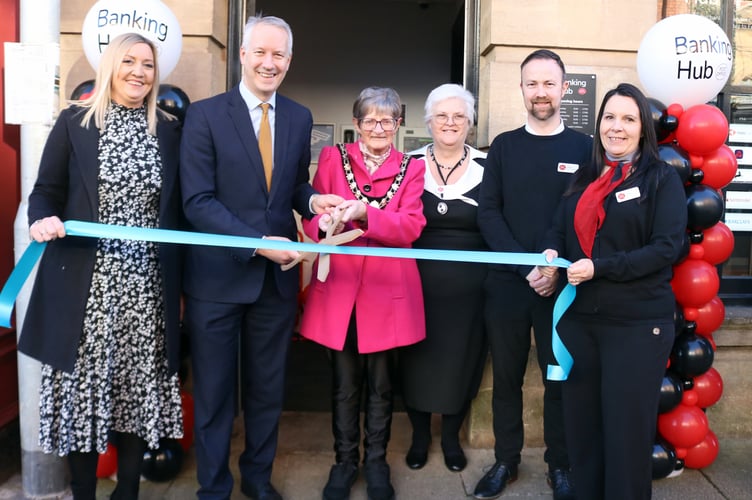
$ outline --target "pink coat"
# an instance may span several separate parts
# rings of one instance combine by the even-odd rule
[[[359,353],[376,352],[415,343],[425,338],[424,308],[421,284],[416,262],[412,259],[342,255],[331,255],[330,271],[325,282],[318,281],[316,277],[317,262],[314,266],[301,325],[301,335],[336,351],[343,348],[353,307],[356,313]],[[366,232],[348,245],[355,246],[384,247],[410,247],[419,236],[426,223],[421,200],[424,184],[424,161],[412,159],[409,164],[404,180],[395,195],[383,209],[367,206],[368,221],[366,226],[347,224],[344,231],[358,227]],[[364,165],[358,143],[346,145],[355,178],[361,191],[371,196],[380,197],[386,193],[399,170],[403,154],[394,149],[385,163],[371,176]],[[355,199],[345,177],[340,153],[336,147],[325,147],[321,153],[313,185],[318,192],[339,194],[347,199]],[[303,227],[306,234],[316,242],[320,239],[318,223],[319,215],[309,221],[303,220]],[[370,192],[364,191],[366,183],[371,186]]]

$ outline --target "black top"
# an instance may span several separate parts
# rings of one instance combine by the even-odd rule
[[[483,236],[491,250],[499,252],[539,252],[546,231],[550,228],[553,215],[562,195],[569,185],[575,171],[588,162],[591,153],[592,139],[582,133],[566,128],[561,133],[548,136],[537,136],[526,131],[525,126],[515,130],[504,132],[495,138],[489,150],[480,193],[478,212],[478,222]],[[524,277],[531,271],[530,266],[492,265],[492,269],[515,272]]]
[[[606,216],[603,224],[596,234],[592,254],[594,278],[577,286],[577,297],[570,310],[581,313],[603,315],[607,317],[632,319],[636,318],[653,319],[674,313],[675,299],[671,290],[672,266],[680,256],[687,224],[686,197],[682,183],[674,168],[660,161],[647,167],[656,170],[652,179],[637,172],[632,174],[605,199],[604,204]],[[575,234],[573,221],[576,205],[582,192],[564,198],[557,212],[553,227],[544,246],[556,249],[561,257],[573,262],[586,257]]]

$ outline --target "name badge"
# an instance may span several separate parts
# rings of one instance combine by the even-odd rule
[[[616,199],[619,203],[638,198],[640,197],[639,187],[633,187],[628,189],[621,191],[616,192],[615,195]]]
[[[579,164],[568,163],[560,162],[557,167],[558,172],[571,174],[577,172],[579,168]]]

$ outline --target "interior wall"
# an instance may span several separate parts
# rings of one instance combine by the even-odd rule
[[[291,25],[294,37],[292,66],[279,92],[311,108],[316,123],[335,123],[341,141],[341,126],[351,126],[352,105],[361,89],[368,86],[383,86],[395,88],[406,107],[405,126],[423,128],[423,105],[428,92],[437,86],[450,81],[452,28],[462,2],[429,3],[424,9],[415,1],[330,0],[325,3],[306,0],[256,0],[256,11],[281,17]]]

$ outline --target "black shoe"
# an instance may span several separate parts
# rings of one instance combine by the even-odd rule
[[[457,472],[464,470],[467,464],[467,460],[465,455],[461,448],[450,452],[444,451],[444,461],[446,466],[450,471]]]
[[[367,462],[364,467],[364,473],[367,485],[367,495],[369,500],[393,500],[396,496],[392,485],[390,481],[390,472],[389,465],[383,461],[374,461],[372,462]]]
[[[414,470],[423,468],[427,462],[428,454],[427,449],[418,448],[414,445],[412,445],[409,450],[405,458],[406,463],[409,468]]]
[[[323,500],[345,500],[349,499],[351,489],[358,476],[358,469],[357,465],[351,462],[344,462],[333,465],[330,472],[328,481],[323,491]]]
[[[553,496],[554,500],[575,500],[576,498],[573,479],[569,470],[561,468],[554,468],[556,469],[551,469],[547,475],[547,481],[553,492]]]
[[[244,495],[253,500],[282,500],[281,496],[269,482],[252,484],[244,481],[241,484],[241,491]]]
[[[500,496],[507,484],[517,480],[517,466],[500,462],[496,462],[486,474],[481,479],[478,483],[473,494],[475,498],[484,500],[489,499],[494,499]]]

